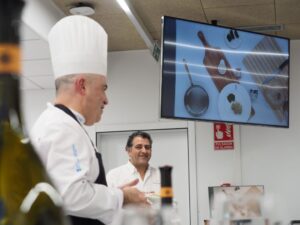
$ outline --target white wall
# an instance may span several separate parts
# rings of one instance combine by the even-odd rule
[[[300,136],[300,103],[299,99],[300,95],[300,78],[299,74],[300,68],[300,41],[292,41],[291,49],[290,88],[290,129],[278,129],[273,128],[245,126],[241,127],[241,139],[242,171],[243,184],[251,184],[253,183],[264,184],[266,193],[276,197],[272,210],[273,216],[286,221],[293,219],[300,219],[300,215],[299,211],[300,207],[300,194],[299,190],[300,182],[299,176],[300,166],[300,150],[299,146]]]
[[[25,121],[26,129],[30,131],[35,121],[43,110],[46,108],[46,103],[48,102],[52,102],[55,96],[55,94],[54,90],[49,89],[47,90],[41,90],[43,91],[37,90],[32,90],[22,91],[22,97],[21,95],[22,100],[23,116]]]
[[[148,50],[110,53],[108,66],[109,82],[108,96],[109,104],[105,110],[102,122],[91,129],[92,137],[95,137],[95,131],[109,131],[143,129],[188,128],[189,132],[189,144],[191,184],[191,210],[199,209],[192,213],[192,224],[196,224],[197,220],[202,223],[203,219],[209,218],[208,209],[208,197],[207,186],[219,185],[225,181],[234,184],[261,184],[265,185],[266,192],[272,192],[279,202],[277,209],[286,219],[297,219],[296,210],[300,208],[297,202],[300,196],[296,189],[299,185],[296,174],[300,169],[296,162],[300,155],[297,151],[297,142],[299,138],[300,120],[299,116],[300,106],[296,98],[300,95],[299,87],[300,81],[298,76],[299,66],[297,61],[300,57],[300,41],[292,41],[291,46],[292,51],[291,74],[290,129],[267,128],[256,126],[235,126],[235,151],[213,152],[213,135],[211,123],[191,122],[159,119],[159,73],[159,66],[152,58]],[[43,107],[46,101],[51,99],[53,95],[53,90],[47,91],[24,91],[24,98],[25,119],[29,129]]]
[[[159,116],[158,106],[159,94],[159,65],[152,57],[148,50],[143,51],[121,52],[114,52],[109,54],[108,59],[108,92],[109,103],[105,109],[101,123],[101,125],[112,124],[144,123],[148,122],[157,121]]]
[[[196,127],[196,153],[197,175],[198,181],[197,185],[198,189],[198,208],[199,224],[203,224],[203,220],[210,218],[209,206],[208,189],[209,186],[218,186],[224,183],[229,183],[233,185],[237,185],[241,184],[241,172],[240,159],[239,126],[234,125],[234,142],[235,150],[214,151],[213,132],[213,124],[205,122],[197,122]]]

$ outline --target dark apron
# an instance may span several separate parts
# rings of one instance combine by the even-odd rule
[[[91,142],[95,150],[95,153],[98,161],[99,167],[99,171],[100,171],[98,176],[94,183],[97,184],[101,184],[107,186],[107,185],[104,168],[101,155],[96,149],[91,139]],[[100,221],[95,219],[83,218],[84,217],[69,216],[70,219],[73,225],[103,225],[105,224]],[[54,106],[60,109],[70,116],[77,122],[81,125],[79,121],[78,121],[76,117],[72,112],[72,111],[65,106],[61,104],[57,104]],[[82,126],[83,129],[86,133],[88,137],[89,137],[87,133]]]

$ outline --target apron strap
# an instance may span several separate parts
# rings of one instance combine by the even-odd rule
[[[55,104],[55,108],[56,107],[60,109],[70,116],[78,123],[81,125],[80,123],[74,114],[70,109],[65,106],[61,104]]]

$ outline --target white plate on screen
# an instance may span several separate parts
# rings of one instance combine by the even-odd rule
[[[218,108],[219,114],[222,120],[226,121],[230,121],[245,122],[249,119],[251,111],[251,102],[250,97],[246,89],[241,85],[237,83],[232,83],[225,86],[220,93],[218,101]]]

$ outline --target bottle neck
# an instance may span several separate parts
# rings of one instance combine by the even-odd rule
[[[24,0],[6,0],[8,1],[1,0],[0,3],[0,42],[1,44],[8,43],[13,43],[18,44],[19,42],[19,31],[21,14],[24,4]]]
[[[24,5],[24,0],[11,0],[7,1],[1,0],[0,3],[0,121],[1,125],[6,123],[16,130],[22,131],[22,124],[20,110],[20,99],[19,88],[19,76],[21,69],[21,56],[19,42],[19,32],[21,13],[22,9]]]
[[[19,79],[16,75],[0,73],[0,124],[7,123],[14,129],[19,131],[23,130],[22,123],[20,107],[19,81]]]

